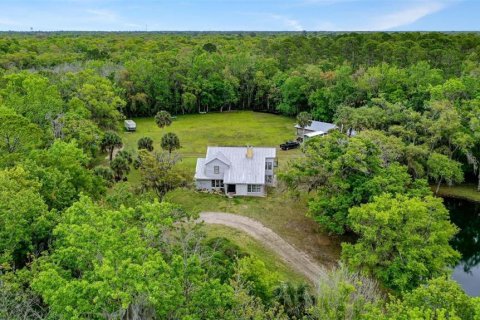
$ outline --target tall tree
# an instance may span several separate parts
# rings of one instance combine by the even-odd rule
[[[430,278],[446,274],[449,268],[459,258],[459,254],[450,246],[449,242],[456,232],[456,228],[449,220],[449,214],[440,199],[429,196],[422,198],[415,197],[383,195],[375,198],[373,202],[349,209],[349,218],[353,229],[360,237],[356,244],[343,243],[342,248],[342,259],[354,269],[363,268],[379,279],[388,287],[400,291],[413,289]]]
[[[107,152],[109,156],[109,160],[112,161],[115,148],[120,148],[124,145],[123,144],[121,137],[116,133],[112,131],[107,131],[104,135],[100,143],[102,151]]]
[[[153,151],[154,148],[153,143],[153,139],[149,137],[143,137],[139,139],[137,143],[138,150],[145,149],[149,151]]]
[[[11,109],[0,106],[0,149],[2,153],[2,156],[0,160],[0,165],[3,166],[11,165],[16,161],[20,160],[30,150],[39,146],[42,144],[42,130],[36,125],[30,122],[24,117],[17,114]]]
[[[122,180],[126,174],[127,176],[130,171],[130,165],[128,161],[125,157],[117,155],[111,162],[110,165],[111,170],[113,171],[115,180],[118,181]]]
[[[169,133],[164,134],[161,140],[161,145],[162,149],[168,151],[171,155],[172,151],[179,149],[181,147],[179,137],[174,133],[169,132]]]
[[[183,184],[184,180],[175,166],[180,159],[176,156],[165,152],[159,153],[150,153],[145,150],[140,150],[138,156],[136,167],[140,170],[142,188],[145,190],[153,190],[160,200],[162,199],[168,191],[172,190]]]
[[[427,161],[427,166],[428,174],[436,183],[436,189],[435,193],[438,194],[442,181],[446,181],[449,186],[455,183],[459,183],[463,181],[463,173],[461,169],[461,164],[456,161],[451,159],[444,155],[436,153],[432,153]]]
[[[296,118],[297,120],[298,125],[302,128],[302,137],[304,136],[305,132],[305,128],[311,125],[312,123],[312,116],[310,113],[303,111],[298,114]]]
[[[21,166],[17,167],[0,171],[0,219],[2,222],[0,225],[0,263],[3,270],[8,270],[9,266],[15,270],[23,267],[32,256],[38,256],[45,248],[50,233],[52,228],[55,223],[55,215],[48,211],[48,208],[40,194],[41,183],[29,177],[29,173]]]
[[[5,76],[6,85],[5,89],[0,90],[0,95],[3,96],[3,104],[7,107],[14,109],[18,114],[23,116],[43,128],[47,128],[63,111],[63,102],[56,86],[51,83],[48,78],[35,73],[20,72]]]
[[[172,118],[169,112],[162,110],[163,111],[159,111],[155,116],[155,122],[159,128],[164,128],[171,125],[172,121]]]

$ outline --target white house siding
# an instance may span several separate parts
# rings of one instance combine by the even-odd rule
[[[196,188],[202,190],[210,190],[212,189],[211,185],[212,186],[211,180],[196,180]]]
[[[209,177],[212,177],[212,179],[219,179],[223,180],[224,175],[225,171],[228,167],[226,164],[219,160],[215,159],[205,165],[205,175]],[[215,166],[219,166],[219,173],[217,174],[214,173],[214,168]]]
[[[237,184],[236,187],[236,191],[235,195],[238,196],[265,196],[265,187],[266,186],[262,185],[261,186],[260,192],[248,192],[248,185],[246,184]]]

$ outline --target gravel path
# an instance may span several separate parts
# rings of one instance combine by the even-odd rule
[[[319,265],[310,258],[306,253],[299,251],[273,231],[257,221],[244,216],[233,214],[217,212],[201,212],[199,220],[209,224],[218,224],[233,228],[244,232],[260,242],[265,246],[276,253],[279,257],[295,270],[304,275],[313,283],[317,284],[320,277],[325,276],[326,272],[325,268]]]

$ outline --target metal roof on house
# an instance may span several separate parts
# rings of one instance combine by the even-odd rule
[[[225,184],[265,184],[265,164],[266,158],[276,158],[276,148],[268,148],[252,147],[253,155],[251,158],[247,157],[247,147],[208,147],[207,150],[206,158],[198,158],[197,163],[195,177],[197,179],[213,179],[215,178],[205,176],[205,165],[209,162],[215,159],[226,162],[216,156],[220,155],[223,156],[229,161],[228,168],[224,174],[223,180]]]
[[[207,157],[205,163],[206,164],[207,164],[212,161],[216,159],[217,159],[228,165],[232,164],[231,163],[228,159],[222,152],[218,152],[215,154],[209,157],[207,151]]]
[[[335,124],[331,123],[322,122],[318,121],[312,121],[311,125],[306,127],[305,126],[305,130],[314,131],[320,131],[325,133],[333,129],[337,129],[338,128]],[[295,128],[301,129],[301,127],[297,124],[296,123]]]

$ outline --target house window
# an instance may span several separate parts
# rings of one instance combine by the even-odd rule
[[[257,185],[249,184],[247,187],[247,191],[250,193],[257,193],[261,192],[261,185]]]
[[[212,188],[223,188],[224,186],[223,180],[212,180]]]
[[[271,175],[266,175],[265,178],[266,183],[270,184],[273,183],[273,176]]]
[[[265,165],[265,169],[268,170],[272,170],[273,164],[272,166],[272,162],[266,162]]]
[[[214,174],[219,174],[220,170],[219,171],[219,166],[214,166]]]

